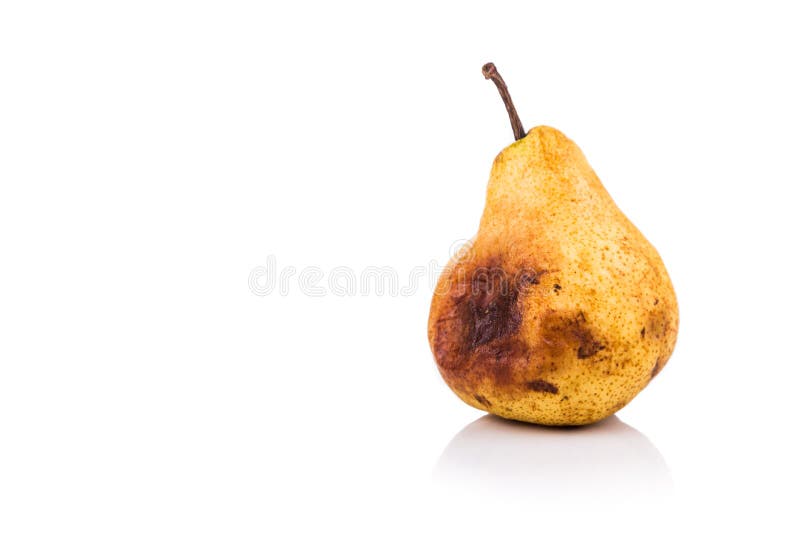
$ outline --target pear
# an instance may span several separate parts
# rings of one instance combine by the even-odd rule
[[[483,213],[476,236],[452,258],[437,282],[430,310],[427,335],[438,368],[447,385],[467,404],[502,417],[546,425],[584,425],[606,418],[627,404],[661,371],[673,352],[678,330],[678,307],[673,287],[659,253],[617,207],[576,144],[555,128],[540,125],[525,133],[505,84],[492,63],[485,65],[482,72],[497,85],[511,119],[516,141],[499,153],[493,164]]]

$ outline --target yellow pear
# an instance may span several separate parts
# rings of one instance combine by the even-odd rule
[[[505,102],[517,140],[502,151],[494,161],[478,233],[450,262],[438,281],[431,306],[428,327],[429,343],[444,381],[467,404],[505,418],[549,425],[579,425],[591,423],[611,415],[631,401],[663,368],[675,347],[678,325],[677,301],[668,273],[657,251],[617,207],[576,144],[555,128],[540,125],[525,134],[502,78],[492,63],[483,66],[484,75],[495,82]]]

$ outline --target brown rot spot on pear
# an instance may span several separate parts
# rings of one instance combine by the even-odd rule
[[[521,323],[522,318],[518,305],[519,287],[511,282],[506,272],[500,266],[476,269],[471,278],[469,294],[462,305],[462,314],[468,327],[466,343],[473,349],[498,339],[507,338],[516,333]]]
[[[528,389],[539,392],[544,392],[553,394],[557,394],[559,390],[557,386],[545,380],[538,379],[527,383]]]
[[[491,402],[483,396],[475,393],[474,397],[477,402],[488,408],[492,406]]]
[[[606,347],[600,341],[596,339],[591,331],[586,324],[586,319],[584,314],[581,310],[573,322],[570,329],[573,336],[578,340],[579,344],[577,351],[577,357],[580,359],[585,359],[595,355]]]
[[[530,353],[528,347],[523,341],[516,339],[497,340],[477,348],[471,356],[472,360],[470,368],[471,373],[477,378],[490,377],[495,384],[510,384],[516,381],[517,377],[524,373],[529,359]]]
[[[650,336],[659,339],[663,338],[667,333],[669,321],[667,309],[659,308],[653,310],[649,313],[646,328]]]
[[[643,338],[645,337],[646,329],[647,328],[643,327],[642,328],[640,331],[640,337]]]
[[[562,288],[559,284],[554,284],[553,289],[556,294],[560,293],[559,292]]]
[[[579,345],[577,352],[577,357],[580,359],[585,359],[593,356],[606,347],[594,339],[589,339]]]
[[[476,264],[468,264],[456,269],[452,275],[457,281],[450,285],[450,290],[435,325],[433,344],[435,356],[446,381],[466,394],[474,395],[481,383],[490,382],[496,384],[524,383],[524,378],[531,355],[531,351],[520,335],[519,330],[523,319],[520,304],[521,291],[535,284],[543,270],[538,269],[518,268],[509,269],[500,258],[494,257]]]
[[[579,359],[588,359],[606,348],[605,344],[594,332],[588,323],[585,314],[581,311],[574,314],[550,311],[542,320],[540,328],[540,336],[542,343],[536,348],[539,352],[547,354],[550,362],[557,362],[567,356],[575,356]]]

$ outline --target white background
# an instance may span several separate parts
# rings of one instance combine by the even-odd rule
[[[766,532],[796,530],[798,370],[797,192],[800,122],[797,18],[789,2],[628,4],[549,2],[494,3],[485,7],[331,2],[327,5],[173,2],[5,2],[0,11],[0,526],[2,532],[106,532],[475,531],[666,531],[740,527]],[[578,142],[617,203],[660,251],[672,276],[682,310],[677,350],[661,375],[615,418],[584,430],[560,431],[502,423],[459,402],[437,374],[425,335],[431,285],[402,294],[308,297],[293,278],[286,295],[254,296],[247,278],[272,255],[280,269],[392,267],[404,287],[413,268],[446,263],[453,243],[476,232],[492,159],[513,137],[496,89],[479,71],[491,59],[505,77],[526,127],[549,123]]]

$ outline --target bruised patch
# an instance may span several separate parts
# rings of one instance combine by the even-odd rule
[[[605,348],[601,343],[593,339],[588,339],[582,342],[577,351],[577,358],[582,359],[589,358]]]
[[[562,356],[571,353],[581,359],[589,358],[606,348],[604,344],[593,332],[587,323],[584,313],[581,311],[574,315],[567,315],[562,313],[550,312],[542,321],[541,329],[542,347],[554,357]]]
[[[507,384],[514,382],[516,377],[524,373],[529,360],[530,352],[526,343],[518,339],[504,339],[491,342],[476,349],[470,358],[470,369],[476,377],[491,377],[494,383]]]
[[[582,359],[589,358],[605,348],[601,342],[595,338],[592,332],[586,325],[586,318],[581,310],[570,326],[570,333],[578,340],[579,344],[577,351],[577,358]]]
[[[479,384],[485,381],[496,383],[511,383],[522,379],[529,360],[530,350],[518,333],[523,319],[520,307],[520,293],[527,287],[538,283],[538,276],[545,271],[537,269],[518,269],[508,272],[499,258],[491,258],[477,267],[464,266],[451,272],[451,287],[447,295],[442,297],[445,303],[435,325],[433,344],[434,353],[445,379],[452,387],[456,387],[468,394],[474,394]]]
[[[473,273],[470,293],[461,307],[461,311],[464,321],[468,326],[466,341],[470,348],[475,348],[501,338],[507,338],[517,332],[522,320],[521,313],[517,304],[520,289],[510,281],[504,270],[500,268],[478,269]]]
[[[647,332],[649,332],[651,336],[660,339],[666,335],[669,328],[669,314],[667,310],[663,308],[658,308],[649,312],[646,326]]]
[[[548,393],[557,394],[559,390],[557,386],[545,380],[538,379],[532,381],[527,384],[528,389],[539,392],[544,392]]]

